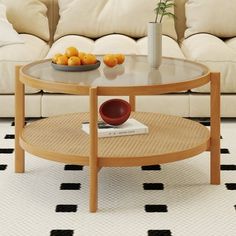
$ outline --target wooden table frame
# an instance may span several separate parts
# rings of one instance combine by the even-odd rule
[[[192,88],[197,87],[210,82],[210,120],[211,124],[210,129],[210,146],[208,151],[210,151],[210,183],[215,185],[220,184],[220,72],[212,73],[212,72],[191,83],[189,82],[170,86],[164,85],[161,87],[154,88],[141,86],[137,89],[117,88],[114,93],[110,90],[106,90],[105,88],[97,87],[93,87],[89,88],[90,106],[90,154],[89,161],[90,183],[90,195],[89,206],[90,212],[96,212],[98,207],[98,172],[102,166],[100,165],[98,155],[97,123],[98,111],[97,112],[98,105],[97,98],[101,95],[128,95],[132,110],[135,111],[135,96],[139,95],[162,94],[174,91],[181,91]],[[33,87],[40,88],[30,77],[20,73],[21,67],[17,65],[16,69],[15,92],[15,173],[24,173],[25,169],[25,152],[20,143],[20,137],[24,128],[25,120],[25,84],[29,85]],[[74,90],[71,94],[77,94]],[[43,87],[47,89],[47,86]]]

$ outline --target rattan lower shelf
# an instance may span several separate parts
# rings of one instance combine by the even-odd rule
[[[143,113],[135,112],[130,116],[149,126],[149,133],[147,134],[129,136],[102,138],[98,138],[98,154],[99,166],[133,166],[157,164],[171,162],[191,157],[200,153],[208,149],[210,140],[210,134],[208,129],[202,125],[194,121],[174,116],[154,113]],[[21,146],[28,152],[40,157],[51,160],[65,163],[69,163],[85,165],[89,165],[89,136],[81,130],[81,123],[89,119],[89,113],[76,113],[58,116],[38,120],[24,127],[20,140]]]

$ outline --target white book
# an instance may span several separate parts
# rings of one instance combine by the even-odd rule
[[[106,137],[121,136],[130,135],[143,134],[147,134],[148,132],[148,126],[147,126],[140,122],[132,118],[131,118],[121,125],[117,126],[111,126],[104,123],[99,123],[104,125],[98,125],[98,137]],[[89,122],[83,122],[82,125],[82,130],[88,134],[89,134]]]

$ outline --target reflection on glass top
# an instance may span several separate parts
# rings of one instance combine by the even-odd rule
[[[208,72],[207,68],[198,64],[182,60],[163,58],[162,63],[158,70],[152,68],[148,65],[146,56],[126,56],[126,59],[123,65],[117,65],[116,67],[110,68],[104,65],[102,58],[98,56],[98,59],[101,60],[101,66],[95,70],[84,72],[64,72],[55,70],[51,65],[50,61],[44,62],[30,66],[24,73],[36,79],[52,82],[74,84],[84,86],[101,86],[105,87],[128,86],[133,86],[154,85],[175,83],[194,80]]]

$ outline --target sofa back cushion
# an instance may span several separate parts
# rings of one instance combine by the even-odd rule
[[[0,3],[2,3],[6,5],[7,9],[7,17],[9,21],[13,24],[13,26],[18,33],[25,33],[34,35],[39,37],[47,41],[49,40],[49,27],[47,15],[47,7],[41,1],[37,0],[0,0]]]
[[[144,37],[147,33],[147,23],[154,20],[155,16],[154,11],[158,0],[88,0],[58,0],[60,18],[55,35],[55,40],[65,35],[74,34],[82,35],[87,37],[96,38],[109,34],[115,33],[127,35],[136,38]],[[163,34],[167,35],[177,40],[177,36],[175,31],[174,20],[168,17],[165,17],[163,23]]]
[[[4,4],[0,3],[0,47],[3,46],[7,45],[12,44],[24,43],[24,40],[18,34],[14,29],[7,19],[6,14],[6,7]]]
[[[186,21],[187,29],[185,32],[185,36],[186,38],[194,34],[201,33],[208,33],[223,38],[236,36],[236,0],[188,0],[186,4]]]

